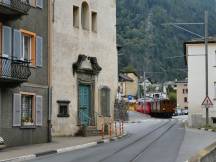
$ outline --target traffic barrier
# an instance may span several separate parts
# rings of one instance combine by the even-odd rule
[[[122,133],[121,121],[119,121],[119,125],[120,135],[121,137]]]
[[[124,133],[124,121],[122,121],[122,136]]]
[[[103,141],[104,138],[104,124],[102,124],[101,127],[100,134]]]
[[[117,124],[115,120],[115,134],[116,138],[118,135],[117,128]]]
[[[111,140],[112,138],[112,121],[110,121],[110,125],[109,134]]]

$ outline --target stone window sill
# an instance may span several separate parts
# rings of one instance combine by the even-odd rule
[[[27,126],[24,125],[19,128],[21,129],[36,129],[36,126],[34,125],[29,126],[31,125],[28,126],[26,125]]]
[[[67,118],[71,116],[68,114],[58,114],[57,117],[62,117]]]

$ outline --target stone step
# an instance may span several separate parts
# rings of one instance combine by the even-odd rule
[[[96,136],[100,133],[99,132],[95,126],[90,126],[83,128],[84,134],[84,136]]]
[[[86,127],[80,127],[79,131],[76,133],[76,136],[85,136],[83,137],[92,136],[98,136],[99,134],[99,130],[97,130],[96,126],[88,126]]]

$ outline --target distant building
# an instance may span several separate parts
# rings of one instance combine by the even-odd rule
[[[205,76],[205,49],[204,40],[202,39],[198,39],[190,41],[184,43],[185,53],[186,59],[185,57],[188,67],[188,97],[189,119],[189,125],[195,127],[197,127],[205,125],[205,117],[206,111],[201,105],[206,96],[206,89],[205,85],[206,81]],[[214,124],[213,123],[212,117],[216,117],[216,62],[216,38],[209,38],[208,49],[208,55],[209,57],[208,62],[208,66],[209,78],[208,83],[209,97],[212,101],[214,105],[212,108],[209,108],[209,118],[210,124]]]
[[[177,93],[176,91],[177,99],[177,107],[178,107],[184,110],[184,109],[187,110],[188,108],[188,91],[187,80],[183,80],[185,81],[178,81],[176,82],[177,88],[176,86],[177,91],[176,89]]]
[[[124,97],[131,96],[136,97],[138,92],[138,75],[135,73],[131,72],[129,73],[123,73],[119,74],[119,85],[120,91],[123,97],[124,95]]]

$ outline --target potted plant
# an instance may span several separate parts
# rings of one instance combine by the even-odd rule
[[[26,118],[22,119],[22,122],[24,126],[32,126],[33,125],[33,121],[32,118],[28,117],[24,117]]]
[[[3,138],[1,136],[0,139],[0,150],[6,147],[5,144],[5,142]]]

